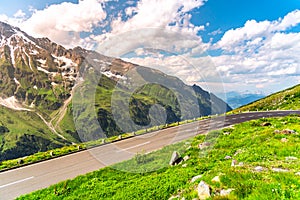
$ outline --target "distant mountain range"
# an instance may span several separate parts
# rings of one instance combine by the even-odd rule
[[[89,51],[79,47],[68,49],[45,38],[33,38],[16,27],[0,22],[0,114],[0,161],[28,155],[39,151],[43,151],[62,146],[106,137],[114,136],[127,131],[134,131],[139,128],[165,123],[169,123],[201,116],[225,112],[231,110],[230,106],[214,95],[202,89],[197,85],[189,86],[176,77],[169,76],[159,71],[129,63],[117,58],[108,57],[93,51]],[[157,114],[152,116],[151,112]],[[162,109],[166,111],[161,113]]]
[[[263,98],[238,108],[232,111],[255,111],[280,110],[299,110],[300,108],[300,85],[297,85],[292,87],[275,93],[267,96]]]
[[[222,99],[227,102],[230,107],[234,109],[250,103],[263,98],[267,96],[262,93],[240,92],[236,92],[232,91],[225,94],[216,94]]]

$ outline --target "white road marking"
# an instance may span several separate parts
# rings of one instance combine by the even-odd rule
[[[20,180],[13,182],[0,186],[0,189],[3,188],[16,184],[27,181],[28,180],[35,178],[33,177],[34,176],[30,177]]]
[[[150,141],[140,144],[130,147],[116,151],[116,152],[120,152],[124,151],[138,147],[145,145],[150,143]]]

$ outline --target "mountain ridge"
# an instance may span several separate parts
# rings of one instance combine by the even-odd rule
[[[40,146],[39,150],[43,151],[55,147],[117,135],[126,131],[133,131],[141,127],[150,126],[154,118],[149,115],[154,105],[160,105],[165,111],[165,121],[159,121],[155,123],[169,123],[195,117],[226,112],[231,109],[227,104],[212,94],[203,90],[198,86],[189,86],[176,77],[169,76],[157,70],[136,65],[117,58],[110,57],[78,47],[67,49],[60,45],[53,42],[47,38],[33,38],[16,27],[0,22],[0,87],[1,91],[0,102],[4,114],[0,117],[0,121],[5,131],[0,134],[0,150],[1,160],[15,158],[28,155],[36,152],[37,148],[28,149],[25,141],[30,141],[32,146]],[[8,122],[16,120],[21,124],[16,129]],[[123,106],[117,107],[114,113],[112,98]],[[8,112],[13,112],[13,119],[9,119]],[[35,124],[41,124],[41,126],[30,126],[30,123]],[[95,120],[99,122],[100,128],[95,124]],[[129,105],[128,111],[122,108]],[[26,136],[31,140],[22,139]],[[25,123],[28,129],[23,129]],[[76,102],[80,104],[76,109]],[[124,99],[121,95],[129,97]],[[197,106],[198,111],[192,106]],[[74,94],[78,99],[74,100]],[[136,89],[131,91],[132,86]],[[95,116],[90,114],[95,112]]]

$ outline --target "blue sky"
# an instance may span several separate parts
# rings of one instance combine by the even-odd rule
[[[123,58],[129,61],[142,65],[159,69],[169,74],[178,76],[189,84],[196,83],[208,90],[216,92],[229,91],[249,91],[256,92],[260,91],[266,94],[287,88],[300,83],[300,0],[294,0],[285,1],[279,0],[232,0],[228,1],[222,0],[141,0],[137,1],[127,0],[92,0],[70,1],[53,0],[43,1],[30,0],[22,1],[12,0],[8,3],[0,2],[0,20],[19,27],[35,37],[46,37],[69,48],[79,46],[96,50],[102,53]]]

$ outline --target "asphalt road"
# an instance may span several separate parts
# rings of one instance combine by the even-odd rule
[[[36,190],[44,188],[61,181],[74,178],[79,175],[85,174],[89,172],[94,171],[100,168],[132,158],[136,153],[141,151],[148,152],[156,150],[168,145],[184,140],[199,134],[203,134],[209,131],[250,120],[266,117],[272,117],[283,116],[291,114],[300,114],[300,111],[272,111],[270,112],[252,112],[233,115],[221,116],[210,119],[195,122],[146,134],[123,140],[84,151],[38,163],[0,173],[0,200],[13,199],[23,194],[29,193]]]

